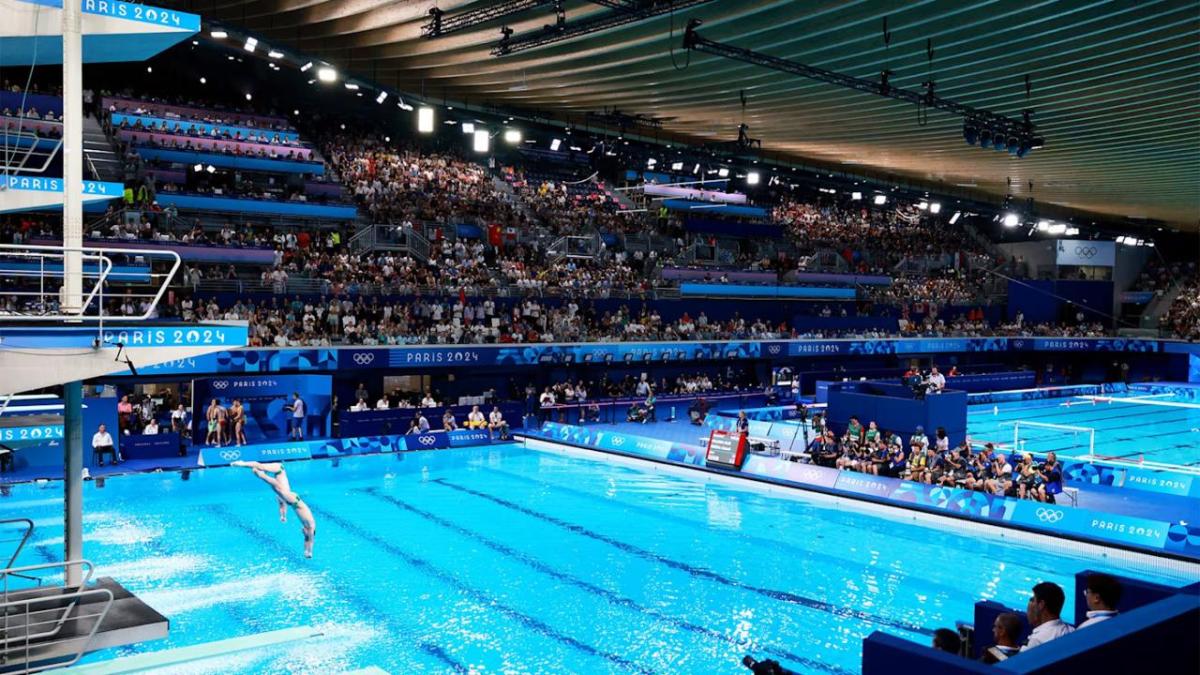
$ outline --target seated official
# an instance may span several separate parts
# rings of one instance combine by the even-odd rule
[[[176,433],[183,433],[187,427],[187,418],[188,414],[183,404],[180,404],[171,414],[171,423],[172,431]]]
[[[1056,503],[1056,495],[1062,493],[1062,465],[1057,461],[1056,452],[1049,452],[1045,461],[1041,466],[1038,472],[1041,476],[1042,482],[1039,488],[1039,493],[1036,498],[1041,501],[1053,504]]]
[[[1117,607],[1120,602],[1123,590],[1119,580],[1109,575],[1101,573],[1095,573],[1088,576],[1084,593],[1088,608],[1087,619],[1076,628],[1081,629],[1105,621],[1114,617],[1118,614]]]
[[[1033,587],[1027,607],[1027,618],[1032,630],[1021,651],[1036,647],[1073,632],[1075,628],[1061,620],[1060,614],[1065,601],[1065,595],[1061,587],[1051,582],[1041,582]]]
[[[381,396],[378,400],[375,406],[375,410],[386,410],[390,409],[390,402],[387,396]]]
[[[639,404],[636,403],[631,405],[627,412],[627,422],[644,423],[647,416],[646,410]]]
[[[109,455],[114,465],[118,463],[112,436],[108,433],[105,424],[99,424],[97,432],[93,435],[92,444],[94,455],[99,456],[99,466],[104,466],[104,455]]]
[[[458,429],[458,425],[453,413],[449,408],[443,413],[442,426],[443,431],[453,431]]]
[[[489,415],[488,428],[492,433],[498,434],[501,440],[507,440],[509,436],[509,426],[504,419],[503,415],[498,407],[494,407]]]
[[[1007,612],[997,616],[993,622],[992,633],[994,644],[985,650],[980,658],[981,663],[994,664],[999,663],[1017,654],[1020,650],[1017,640],[1021,630],[1021,622],[1018,614]]]
[[[358,412],[367,411],[369,407],[365,399],[360,397],[355,404],[351,406],[350,410],[353,412]]]
[[[412,419],[409,430],[406,432],[409,434],[419,434],[429,432],[430,428],[429,422],[422,413],[418,412],[417,416]]]
[[[481,429],[487,427],[487,421],[484,415],[480,410],[479,405],[474,405],[468,414],[466,422],[466,428],[471,429]]]
[[[156,420],[152,418],[152,419],[148,421],[142,432],[143,435],[157,435],[161,432],[158,424]]]

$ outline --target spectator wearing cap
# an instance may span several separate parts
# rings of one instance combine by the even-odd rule
[[[994,664],[1006,660],[1020,651],[1017,640],[1021,630],[1020,616],[1016,613],[1008,612],[999,614],[994,620],[992,630],[994,644],[985,650],[980,658],[981,663]]]
[[[1112,618],[1118,614],[1117,608],[1122,595],[1122,586],[1116,578],[1106,574],[1098,573],[1089,575],[1084,593],[1088,608],[1087,619],[1076,628],[1079,629],[1105,621]]]
[[[1041,582],[1034,586],[1026,610],[1028,620],[1032,630],[1021,652],[1033,648],[1073,632],[1075,628],[1061,620],[1060,615],[1066,598],[1061,587],[1051,582]]]

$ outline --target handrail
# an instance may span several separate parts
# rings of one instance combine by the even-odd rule
[[[181,265],[181,256],[171,249],[150,249],[99,247],[71,247],[61,246],[0,244],[0,255],[58,257],[65,259],[68,253],[79,253],[82,258],[97,259],[101,262],[102,272],[90,292],[81,304],[78,314],[43,314],[33,315],[5,314],[2,319],[12,321],[42,321],[58,319],[73,321],[103,322],[106,318],[101,305],[96,315],[89,315],[84,313],[98,293],[102,300],[104,284],[113,265],[106,254],[123,255],[139,255],[151,258],[158,256],[172,259],[170,271],[163,275],[164,279],[144,313],[139,316],[121,317],[128,321],[142,321],[153,318],[159,302],[165,294]],[[63,273],[65,281],[65,266]]]
[[[0,611],[4,616],[3,638],[0,642],[0,660],[6,674],[28,674],[73,665],[85,655],[113,605],[115,596],[109,588],[95,588],[43,597],[0,602]],[[91,625],[87,631],[77,635],[48,640],[42,638],[56,635],[68,619],[79,625]],[[38,604],[61,603],[68,600],[67,608],[60,619],[38,620],[38,615],[54,611],[57,607],[44,610],[34,609]],[[62,655],[37,654],[36,651],[46,652],[52,647],[80,643]],[[70,615],[76,607],[98,603],[102,603],[100,610]],[[11,628],[23,627],[16,636],[11,635],[10,620],[17,617],[24,617],[24,623]],[[54,629],[32,632],[29,627],[53,624]]]
[[[18,545],[11,555],[4,567],[6,571],[11,570],[12,566],[15,562],[21,551],[30,538],[34,528],[34,524],[32,520],[27,518],[12,518],[0,520],[0,526],[8,525],[16,523],[24,523],[27,525]],[[32,579],[34,577],[24,577]],[[14,575],[18,577],[23,575]]]

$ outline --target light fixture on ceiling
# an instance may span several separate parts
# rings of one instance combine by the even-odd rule
[[[462,132],[465,134],[473,134],[475,131],[475,124],[472,122],[464,122],[461,126]]]
[[[506,129],[504,133],[504,139],[507,144],[516,144],[520,143],[522,139],[522,135],[520,131],[516,129]]]
[[[253,53],[258,45],[258,40],[253,37],[247,37],[247,38],[244,44],[244,50],[248,52]]]
[[[863,196],[861,191],[855,191],[850,194],[853,201],[861,201]]]
[[[300,72],[306,72],[313,67],[313,64],[310,60],[300,67]]]
[[[283,52],[273,49],[268,52],[268,57],[272,59],[280,59],[284,56]]]
[[[887,200],[887,196],[882,194],[876,194],[873,199],[873,203],[880,206],[886,204]]]
[[[940,214],[941,206],[940,202],[931,202],[929,205],[929,209],[930,213],[935,214]]]
[[[951,217],[949,221],[950,224],[953,225],[957,223],[961,216],[961,211],[956,211]]]
[[[358,84],[349,82],[346,82],[344,85],[345,89],[353,91],[357,91],[360,88]]]
[[[385,91],[381,91],[376,98],[377,104],[382,104],[388,97],[388,93]]]
[[[746,179],[748,185],[755,185],[759,184],[760,180],[760,173],[756,171],[752,171],[747,174]]]
[[[485,129],[477,129],[473,135],[473,148],[476,152],[485,153],[489,150],[490,139],[488,133]]]
[[[317,71],[317,79],[322,82],[327,83],[331,83],[336,81],[338,77],[337,71],[333,68],[329,66],[321,66]]]
[[[215,39],[224,39],[228,37],[228,33],[224,30],[220,29],[215,29],[210,32],[210,36]]]
[[[729,177],[729,169],[724,167],[718,169],[717,173],[719,177],[724,178]]]
[[[1015,227],[1020,223],[1020,218],[1014,213],[1008,213],[1003,216],[1003,226],[1011,228]]]
[[[434,112],[433,108],[425,106],[420,108],[417,115],[417,121],[418,131],[422,133],[432,133],[434,129]]]

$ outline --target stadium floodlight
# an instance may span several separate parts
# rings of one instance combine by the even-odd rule
[[[957,223],[961,216],[961,211],[956,211],[952,216],[949,221],[950,224],[953,225]]]
[[[327,66],[321,66],[317,72],[317,79],[322,82],[327,83],[331,83],[336,81],[338,77],[337,72],[334,68]]]
[[[216,170],[215,166],[211,164],[209,164],[206,168],[207,173],[212,174],[214,174]]]
[[[1003,225],[1010,228],[1015,227],[1019,224],[1020,218],[1014,213],[1006,213],[1003,218]]]
[[[696,163],[693,168],[693,174],[695,175],[699,175],[701,170],[701,165],[698,163]]]
[[[671,165],[671,170],[676,171],[681,171],[683,168],[683,162],[673,162]]]
[[[475,131],[475,127],[474,123],[470,122],[464,122],[461,126],[462,132],[465,134],[473,134]]]
[[[215,29],[210,32],[210,36],[215,39],[224,39],[228,37],[228,33],[224,30],[220,29]]]
[[[921,201],[916,205],[918,209],[923,211],[928,210],[930,204],[926,201]]]
[[[200,77],[199,79],[199,83],[202,84],[202,85],[207,83],[207,81],[205,77]]]
[[[193,166],[193,170],[198,173],[203,171],[204,167],[203,163],[198,163]]]
[[[1050,226],[1049,230],[1048,230],[1050,234],[1064,234],[1067,229],[1066,225],[1061,223],[1055,223]]]
[[[874,196],[873,201],[875,205],[882,205],[886,204],[887,199],[886,195],[879,194]]]
[[[476,152],[485,153],[489,150],[490,139],[488,133],[485,129],[478,129],[474,132],[473,139],[473,148]]]
[[[415,109],[413,106],[407,103],[401,98],[398,102],[398,107],[407,112],[411,112]]]
[[[284,53],[275,49],[271,49],[268,53],[268,57],[272,59],[279,59],[284,57]]]
[[[647,161],[647,167],[648,169],[652,169],[656,166],[657,162],[657,158],[649,158]]]
[[[722,167],[717,171],[718,177],[725,178],[729,176],[729,169]]]
[[[1075,227],[1070,227],[1065,230],[1065,234],[1068,236],[1075,236],[1079,234],[1080,230]]]
[[[861,191],[854,191],[851,195],[852,200],[857,201],[861,201],[863,196]]]
[[[313,64],[310,60],[300,67],[300,72],[306,72],[313,67]]]
[[[255,51],[258,44],[258,40],[253,37],[247,37],[244,46],[244,50],[251,53]]]
[[[760,175],[757,171],[752,171],[747,174],[746,179],[748,185],[755,185],[759,184],[760,180]]]
[[[1036,226],[1038,231],[1046,232],[1051,229],[1051,222],[1044,220],[1040,220]]]
[[[938,202],[931,202],[929,205],[929,209],[930,213],[935,214],[939,214],[941,209],[941,204]]]
[[[553,151],[558,151],[562,143],[561,139],[553,138],[550,144],[550,149]]]
[[[251,93],[247,93],[245,94],[245,98],[247,101],[251,101],[252,99],[252,95]]]
[[[418,111],[418,131],[422,133],[432,133],[434,129],[434,111],[432,107],[421,107]]]
[[[388,98],[388,93],[382,90],[376,98],[376,103],[381,104]]]
[[[516,129],[506,129],[504,133],[504,139],[507,144],[515,144],[520,143],[522,139],[522,135],[520,131]]]
[[[358,84],[349,82],[344,84],[344,86],[347,90],[356,91],[360,88]]]

